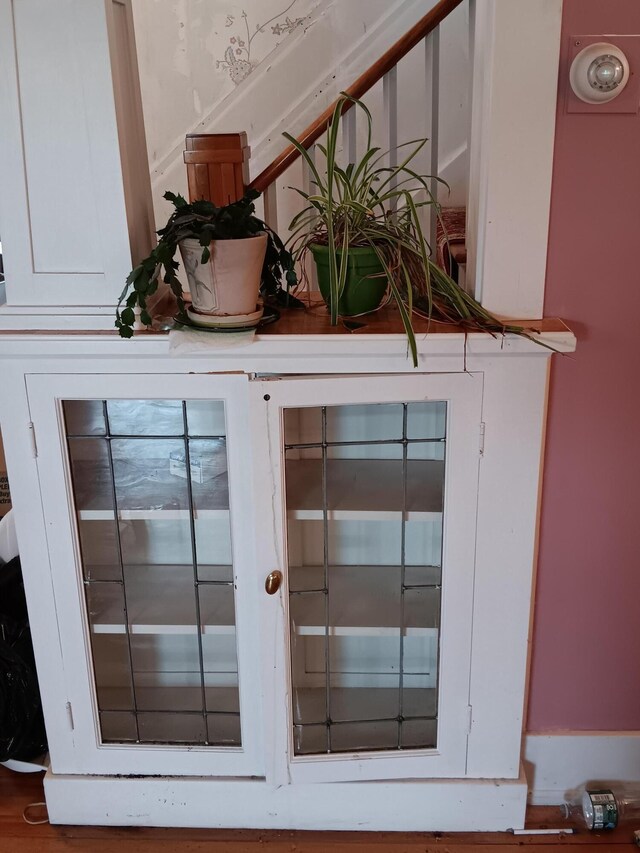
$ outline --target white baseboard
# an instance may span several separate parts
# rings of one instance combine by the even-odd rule
[[[526,735],[524,749],[524,763],[529,786],[529,801],[535,805],[554,805],[564,802],[566,793],[587,782],[622,781],[640,781],[640,732],[578,732],[547,735]]]

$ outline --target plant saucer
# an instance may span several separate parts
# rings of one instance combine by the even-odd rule
[[[194,322],[191,318],[192,312],[177,315],[174,319],[174,328],[188,328],[204,332],[217,333],[249,332],[277,321],[280,317],[280,312],[276,309],[269,306],[265,306],[263,315],[255,323],[255,321],[248,325],[239,325],[205,326]]]
[[[264,308],[261,304],[257,310],[248,314],[230,315],[216,315],[202,314],[195,311],[191,308],[187,307],[186,312],[191,323],[195,325],[210,328],[237,327],[245,328],[257,326],[263,316]]]

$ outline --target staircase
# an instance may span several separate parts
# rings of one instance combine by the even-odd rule
[[[394,150],[398,143],[427,136],[431,141],[416,164],[423,174],[437,174],[449,183],[450,192],[440,192],[442,207],[465,207],[468,188],[468,144],[470,120],[470,74],[471,38],[469,0],[425,4],[424,0],[350,3],[348,11],[341,2],[318,1],[303,20],[297,16],[310,7],[307,0],[291,9],[292,20],[298,22],[269,54],[238,82],[233,90],[189,128],[189,137],[213,134],[226,138],[230,130],[245,129],[251,153],[248,175],[249,184],[265,193],[263,216],[287,238],[287,224],[298,211],[298,199],[289,186],[308,186],[308,177],[292,152],[283,152],[282,130],[294,133],[312,152],[321,141],[338,92],[346,90],[365,101],[374,118],[374,145]],[[176,140],[157,122],[146,122],[156,222],[166,221],[167,208],[162,196],[167,189],[188,194],[182,157],[183,137]],[[141,81],[145,111],[151,112],[158,75],[163,72],[148,57],[143,14],[139,9],[136,18],[139,46]],[[363,128],[356,126],[354,113],[344,114],[342,152],[344,160],[354,160],[364,149]],[[426,228],[435,241],[435,220]],[[195,94],[206,100],[200,88]],[[197,56],[190,63],[196,69]]]
[[[469,45],[469,0],[440,0],[374,62],[344,89],[348,94],[363,101],[374,117],[374,145],[389,151],[388,166],[394,166],[404,158],[402,143],[426,136],[429,140],[416,167],[421,173],[442,176],[442,172],[455,179],[449,192],[433,179],[430,183],[430,193],[441,204],[442,216],[434,206],[429,207],[423,226],[434,256],[462,284],[465,280],[466,257],[465,236],[465,211],[468,177],[469,85],[465,74],[464,122],[454,111],[450,121],[450,100],[442,101],[442,71],[447,65],[443,48],[444,25],[455,23],[455,37],[460,39],[462,29]],[[263,194],[261,214],[267,223],[287,239],[287,224],[300,209],[299,197],[289,189],[293,184],[311,191],[311,174],[292,144],[285,148],[257,174],[250,178],[249,156],[251,139],[249,134],[199,134],[188,134],[184,159],[187,164],[189,194],[191,198],[208,197],[220,204],[236,200],[247,186]],[[342,116],[342,162],[356,162],[366,151],[364,128],[358,126],[355,111],[347,104]],[[323,142],[335,103],[331,103],[296,136],[315,161]],[[459,143],[454,154],[443,156],[442,137],[450,145],[456,131]],[[261,85],[269,86],[266,74]],[[416,65],[422,73],[416,76]]]

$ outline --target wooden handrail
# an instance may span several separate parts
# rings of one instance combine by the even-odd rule
[[[359,99],[387,74],[408,53],[423,39],[437,27],[464,0],[441,0],[435,6],[387,51],[345,91],[348,95]],[[290,145],[248,185],[262,193],[300,156],[294,145]],[[305,148],[309,148],[327,129],[337,102],[337,98],[324,112],[297,137],[299,143]],[[352,102],[346,101],[342,111],[343,114],[351,108]]]

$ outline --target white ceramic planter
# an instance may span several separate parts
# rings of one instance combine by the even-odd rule
[[[210,245],[211,259],[204,265],[200,263],[203,248],[196,239],[185,239],[179,244],[191,295],[193,309],[199,313],[219,316],[248,314],[255,312],[261,281],[261,273],[267,246],[267,233],[253,237],[233,240],[214,240]]]

